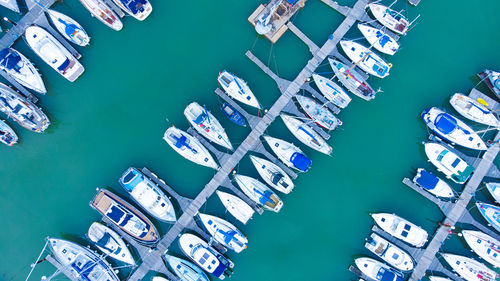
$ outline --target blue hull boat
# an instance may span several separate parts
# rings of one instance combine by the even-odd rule
[[[246,127],[246,123],[244,118],[242,114],[236,110],[233,106],[226,102],[225,102],[221,105],[221,109],[225,116],[234,123],[240,126]]]

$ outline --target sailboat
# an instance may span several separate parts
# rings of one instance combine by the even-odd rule
[[[391,66],[386,62],[382,58],[366,47],[353,41],[349,41],[341,40],[340,44],[343,50],[353,63],[354,63],[363,70],[368,73],[377,77],[381,78],[388,77]]]
[[[500,267],[500,241],[484,233],[479,231],[469,230],[462,230],[462,235],[465,240],[471,249],[478,255],[496,268]]]
[[[448,264],[463,278],[468,281],[495,281],[500,276],[496,272],[490,269],[483,264],[473,259],[463,256],[447,253],[441,253],[441,255]]]
[[[409,28],[410,24],[406,17],[405,17],[400,13],[393,10],[381,4],[372,3],[368,5],[368,6],[374,17],[383,25],[393,31],[402,35],[405,35]]]
[[[241,190],[252,200],[266,209],[275,212],[279,212],[283,205],[283,201],[269,188],[266,185],[255,179],[247,176],[239,175],[235,175],[234,178]]]
[[[15,79],[18,83],[39,93],[44,94],[46,93],[46,88],[40,74],[35,67],[32,62],[21,53],[16,50],[12,48],[6,48],[0,51],[0,69],[4,71]]]
[[[365,24],[358,24],[358,28],[366,39],[370,44],[372,46],[379,51],[386,54],[390,55],[394,55],[398,51],[399,47],[399,43],[394,39],[388,35],[381,29],[375,28]]]
[[[283,193],[287,194],[291,192],[294,188],[294,184],[292,180],[284,170],[277,165],[272,162],[254,155],[249,155],[251,161],[261,177],[266,183],[275,189]]]
[[[340,108],[345,108],[350,103],[351,99],[345,91],[341,87],[331,80],[327,78],[317,74],[313,74],[312,76],[315,83],[322,94],[326,98],[331,102]]]
[[[495,182],[485,183],[487,189],[497,203],[500,203],[500,183]]]
[[[500,122],[493,112],[489,110],[486,106],[468,96],[459,93],[455,93],[450,99],[450,103],[456,111],[462,115],[470,120],[486,125],[496,127],[500,127]]]
[[[352,67],[348,67],[341,62],[335,59],[329,58],[328,59],[331,67],[335,74],[335,77],[350,91],[354,94],[363,99],[368,101],[375,98],[376,93],[373,89],[359,73]]]
[[[316,150],[329,156],[332,152],[332,147],[328,145],[326,141],[312,128],[304,122],[293,116],[281,113],[280,116],[284,122],[286,126],[295,137],[303,143],[311,148]]]
[[[244,234],[237,228],[229,222],[218,217],[206,214],[200,213],[198,215],[204,227],[216,241],[237,253],[239,253],[247,248],[248,240]]]
[[[95,17],[103,23],[114,30],[118,31],[123,28],[123,24],[120,19],[112,9],[106,4],[101,0],[80,0],[84,7]]]
[[[236,100],[240,102],[256,108],[260,109],[261,107],[255,96],[248,86],[245,81],[231,73],[225,70],[220,73],[218,77],[218,81],[221,86],[228,95]]]
[[[500,207],[494,205],[481,202],[476,202],[476,205],[478,209],[482,215],[485,219],[493,228],[499,232],[500,232]]]
[[[295,97],[301,107],[308,116],[312,119],[320,126],[328,130],[334,130],[343,123],[325,106],[318,103],[313,99],[305,96],[297,95]]]
[[[268,136],[264,136],[265,140],[269,146],[282,162],[289,167],[303,172],[307,172],[310,168],[312,163],[311,159],[304,154],[301,149],[291,143],[285,141],[280,139]]]
[[[69,41],[77,45],[81,46],[85,46],[89,44],[90,38],[86,32],[80,24],[73,19],[68,16],[54,10],[48,9],[47,12],[52,22],[58,31]]]
[[[224,206],[229,212],[232,215],[237,219],[245,225],[252,216],[253,216],[254,212],[253,208],[246,203],[240,198],[234,195],[221,191],[217,190],[216,193]]]

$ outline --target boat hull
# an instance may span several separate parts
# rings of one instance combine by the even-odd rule
[[[300,149],[291,143],[287,142],[286,141],[268,136],[264,136],[264,138],[267,143],[272,150],[284,164],[291,168],[295,169],[299,171],[306,172],[310,169],[312,162]]]
[[[96,18],[107,26],[111,28],[116,31],[120,31],[123,27],[123,24],[120,19],[112,9],[106,4],[100,0],[80,0],[84,7]]]
[[[90,38],[86,32],[80,24],[73,19],[68,16],[54,10],[47,9],[47,12],[52,22],[61,35],[62,35],[69,41],[77,45],[82,46],[87,46],[90,42]]]
[[[391,235],[413,246],[418,247],[422,247],[427,243],[428,233],[420,227],[400,217],[393,214],[383,213],[378,213],[376,214],[370,214],[378,226]]]
[[[328,130],[334,130],[339,127],[343,123],[326,107],[321,105],[314,101],[314,99],[308,97],[297,95],[295,97],[301,107],[308,116],[312,119],[320,126]]]
[[[467,230],[462,230],[462,236],[472,250],[483,259],[495,267],[500,267],[500,255],[498,254],[500,251],[500,241],[484,233],[479,231]]]
[[[247,105],[260,109],[261,107],[258,101],[253,93],[247,85],[245,81],[238,77],[224,70],[224,71],[219,74],[218,81],[221,86],[228,95],[238,101]]]
[[[286,194],[290,193],[294,189],[294,184],[292,180],[285,171],[283,171],[280,167],[268,160],[254,156],[255,155],[250,155],[250,158],[254,166],[261,177],[267,184],[279,191]]]
[[[425,152],[430,162],[441,172],[448,178],[459,184],[462,184],[466,182],[474,171],[474,167],[470,166],[462,159],[457,155],[449,150],[441,144],[433,142],[428,142],[424,144]]]
[[[332,147],[328,145],[326,141],[312,128],[305,123],[290,115],[280,114],[280,115],[286,126],[295,137],[304,144],[315,150],[328,155],[332,154]]]
[[[372,75],[380,78],[384,78],[388,76],[391,66],[387,63],[380,57],[376,54],[364,46],[355,42],[351,41],[340,41],[340,44],[343,50],[353,63],[354,63],[363,70],[368,73]]]
[[[315,83],[322,94],[325,98],[340,108],[346,108],[352,99],[348,95],[341,87],[331,80],[317,74],[313,74],[312,76]]]
[[[364,78],[353,68],[346,68],[348,67],[339,61],[329,58],[329,62],[331,67],[334,72],[336,77],[350,92],[367,101],[374,99],[376,94],[372,87],[368,84]]]
[[[442,253],[441,255],[444,259],[453,269],[456,272],[463,278],[468,281],[493,281],[498,278],[498,274],[488,268],[483,264],[472,259],[467,257],[446,253]]]
[[[487,108],[476,100],[462,94],[456,93],[450,99],[450,103],[456,111],[466,118],[475,122],[494,127],[499,127],[500,123],[496,116]]]
[[[231,194],[224,192],[220,191],[216,191],[217,194],[222,203],[229,212],[232,215],[241,222],[244,224],[246,224],[250,218],[251,219],[255,211],[246,203],[240,198]]]
[[[241,175],[235,175],[234,178],[241,190],[252,200],[256,203],[260,205],[264,208],[271,211],[279,212],[283,206],[283,201],[270,189],[264,184],[257,180],[253,178]]]
[[[0,52],[0,68],[6,72],[11,76],[19,83],[23,86],[27,88],[31,89],[41,94],[46,94],[46,88],[40,74],[31,61],[20,52],[12,48],[6,48]],[[10,65],[15,59],[19,61],[14,65]]]

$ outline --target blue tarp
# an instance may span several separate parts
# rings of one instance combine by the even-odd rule
[[[434,189],[439,181],[439,179],[435,176],[429,172],[422,170],[419,177],[416,181],[420,186],[428,190],[430,190]]]
[[[9,70],[13,69],[17,71],[19,68],[17,65],[21,59],[19,55],[8,48],[6,48],[0,51],[0,62],[5,68]]]
[[[117,223],[119,222],[122,217],[123,217],[125,213],[119,208],[115,206],[112,206],[111,209],[112,210],[105,215],[113,221]]]
[[[297,152],[294,152],[290,158],[291,163],[298,169],[305,172],[306,171],[309,169],[312,163],[312,162],[308,157],[301,153]]]
[[[445,134],[448,134],[455,130],[457,126],[457,122],[455,118],[452,116],[446,113],[440,113],[436,118],[436,119],[434,123],[437,129],[441,132]]]
[[[65,70],[68,65],[69,67],[70,61],[67,57],[66,59],[58,68],[59,71],[63,71]]]

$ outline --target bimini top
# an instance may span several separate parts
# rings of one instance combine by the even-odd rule
[[[420,185],[422,187],[426,189],[430,190],[434,189],[439,181],[439,178],[430,173],[425,170],[421,170],[423,171],[420,171],[420,178],[419,176],[416,180],[416,183]]]
[[[303,154],[299,152],[294,152],[290,158],[290,162],[298,169],[304,172],[308,171],[312,163],[312,162],[308,157]]]
[[[445,134],[448,134],[452,132],[456,129],[457,129],[457,123],[455,119],[447,113],[443,113],[438,115],[436,119],[435,124],[438,129]]]

